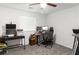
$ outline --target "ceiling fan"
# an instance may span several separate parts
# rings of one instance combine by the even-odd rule
[[[38,5],[40,4],[41,8],[44,8],[48,5],[52,7],[57,7],[57,5],[56,4],[48,3],[31,3],[33,4],[29,4],[29,6]]]

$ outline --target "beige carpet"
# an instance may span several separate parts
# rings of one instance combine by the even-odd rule
[[[72,50],[62,46],[55,44],[54,44],[52,48],[50,46],[46,47],[43,45],[37,46],[39,45],[29,46],[31,45],[26,46],[26,47],[25,51],[22,47],[11,49],[8,50],[8,53],[4,54],[7,55],[71,55],[72,54]]]

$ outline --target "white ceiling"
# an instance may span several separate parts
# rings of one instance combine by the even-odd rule
[[[28,11],[39,13],[49,14],[47,13],[49,13],[58,11],[69,8],[79,5],[78,3],[52,3],[55,4],[58,6],[56,7],[47,6],[45,9],[41,9],[40,4],[38,5],[33,5],[32,8],[29,8],[29,4],[31,3],[0,3],[1,6],[9,7],[10,8],[14,8],[19,10]]]

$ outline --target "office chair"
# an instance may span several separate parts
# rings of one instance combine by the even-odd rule
[[[54,42],[53,35],[53,31],[54,33],[53,27],[49,27],[51,28],[44,34],[44,43],[46,48],[49,44],[51,47],[51,49]]]

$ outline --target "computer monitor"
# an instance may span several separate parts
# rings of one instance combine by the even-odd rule
[[[42,31],[42,27],[38,26],[36,29],[36,31]]]
[[[6,24],[6,29],[16,29],[16,24]]]
[[[16,24],[6,24],[6,33],[7,35],[12,34],[16,34]]]
[[[42,30],[48,30],[48,28],[49,27],[46,26],[42,27]]]

